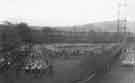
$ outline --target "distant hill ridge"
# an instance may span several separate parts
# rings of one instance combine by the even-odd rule
[[[37,29],[38,31],[38,29],[47,28],[51,28],[56,30],[65,31],[81,32],[87,32],[91,31],[100,32],[113,32],[117,31],[117,21],[106,21],[102,22],[90,23],[81,25],[69,26],[58,26],[54,27],[48,26],[40,27],[42,26],[29,26],[33,29]],[[135,32],[135,21],[131,21],[133,22],[129,22],[127,23],[128,31]],[[6,26],[8,25],[2,24],[0,24],[0,26],[1,28]]]
[[[103,22],[92,23],[81,25],[74,26],[70,27],[72,26],[68,27],[54,27],[57,29],[67,31],[87,31],[85,32],[89,31],[94,30],[92,31],[101,32],[105,32],[103,31],[108,32],[113,32],[117,31],[117,22],[115,21],[105,21]],[[135,22],[127,22],[127,25],[128,31],[135,32]]]

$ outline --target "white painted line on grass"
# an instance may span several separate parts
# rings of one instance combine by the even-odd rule
[[[92,73],[94,74],[89,75],[87,79],[85,80],[76,80],[76,82],[74,83],[84,83],[94,78],[96,74],[96,72]]]
[[[82,80],[85,82],[89,81],[90,80],[94,77],[95,77],[96,73],[94,72],[93,74],[89,76],[86,80]]]

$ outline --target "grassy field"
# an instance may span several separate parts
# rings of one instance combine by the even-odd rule
[[[118,48],[118,44],[93,44],[74,44],[76,45],[70,44],[54,44],[50,45],[44,45],[44,47],[49,49],[51,49],[47,47],[49,46],[53,48],[52,52],[53,51],[56,51],[53,49],[58,49],[59,51],[65,49],[67,47],[68,50],[65,51],[72,52],[69,50],[75,50],[79,48],[79,51],[84,51],[84,47],[85,48],[87,49],[85,50],[92,49],[94,50],[89,50],[91,54],[79,56],[69,56],[66,58],[62,56],[51,59],[53,66],[53,73],[52,73],[48,76],[49,75],[44,75],[43,77],[38,79],[32,78],[28,76],[25,74],[21,74],[21,78],[17,78],[19,77],[15,75],[16,74],[12,72],[8,72],[11,74],[7,76],[9,77],[10,79],[11,77],[14,82],[12,83],[74,83],[72,82],[78,80],[82,80],[86,79],[89,74],[89,73],[94,72],[102,72],[107,71],[103,68],[108,64],[110,64],[114,61],[112,53],[115,52],[116,48]],[[6,77],[2,78],[5,79],[5,78]]]
[[[54,63],[55,67],[55,70],[58,74],[54,80],[59,82],[56,83],[62,83],[63,81],[63,80],[70,81],[69,83],[71,83],[71,81],[79,80],[82,80],[90,74],[88,73],[95,72],[106,72],[107,70],[106,71],[105,67],[108,63],[109,65],[113,63],[114,59],[112,53],[115,52],[116,49],[118,44],[114,44],[104,45],[104,49],[102,48],[103,44],[98,44],[100,45],[96,45],[91,47],[91,45],[87,46],[88,48],[86,49],[95,48],[92,50],[90,50],[92,53],[87,56],[83,55],[84,56],[69,56],[69,58],[67,59],[63,58],[59,58],[55,59]],[[72,45],[69,45],[68,48],[70,47],[70,51],[71,50],[76,48]],[[62,78],[62,80],[61,80],[57,80],[59,79]],[[80,46],[82,48],[80,45],[76,46],[78,47]],[[93,52],[94,50],[95,52],[94,54]]]

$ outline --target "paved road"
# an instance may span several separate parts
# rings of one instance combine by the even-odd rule
[[[135,49],[132,48],[135,48],[135,45],[131,45],[127,48],[130,48],[129,52],[130,52],[130,53],[124,53],[123,54],[119,60],[113,65],[110,72],[106,73],[94,78],[94,79],[92,82],[91,80],[85,83],[135,83],[135,66],[123,66],[122,61],[126,59],[126,57],[131,56],[133,56],[134,55],[134,57],[130,57],[130,59],[131,61],[131,58],[135,58],[135,55],[135,54],[132,54],[131,52],[133,52],[134,53],[135,51]]]

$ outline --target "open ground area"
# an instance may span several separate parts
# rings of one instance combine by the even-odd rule
[[[6,83],[77,83],[82,82],[88,78],[92,73],[103,72],[105,72],[101,74],[103,75],[109,70],[104,69],[104,67],[108,64],[112,64],[114,60],[115,61],[113,58],[116,54],[114,55],[110,55],[110,53],[112,54],[117,49],[114,49],[118,47],[118,44],[101,44],[97,45],[91,45],[87,46],[87,49],[91,49],[89,48],[93,49],[88,51],[90,51],[90,53],[86,55],[85,54],[80,56],[73,56],[75,55],[69,56],[58,56],[52,59],[50,58],[51,62],[53,66],[53,71],[52,71],[48,74],[44,74],[39,78],[33,77],[33,75],[31,74],[27,74],[22,71],[18,73],[20,74],[18,75],[14,73],[16,72],[11,70],[9,71],[7,72],[9,73],[5,73],[1,74],[2,81],[6,81],[2,79],[5,79],[7,77],[11,78],[7,80],[10,81]],[[77,45],[78,48],[75,47],[77,46],[68,45],[68,49],[70,46],[70,50],[74,49],[75,50],[83,46],[81,45]],[[86,45],[82,47],[84,47],[86,48]],[[71,52],[71,51],[66,50],[66,51]],[[81,50],[82,48],[78,50],[82,51]],[[88,80],[88,81],[92,79],[92,78]],[[93,53],[95,51],[97,52]],[[54,49],[56,49],[55,47]],[[98,52],[99,50],[99,54]],[[83,50],[84,52],[84,49]],[[92,54],[91,53],[92,51]],[[100,71],[101,70],[103,71]]]
[[[124,64],[123,61],[127,61],[127,60],[126,58],[130,56],[132,56],[132,54],[131,54],[127,52],[128,53],[125,53],[121,54],[121,56],[113,65],[110,72],[109,72],[96,76],[95,77],[92,81],[90,80],[87,82],[85,83],[134,83],[135,81],[135,68],[134,64],[135,65],[134,63]],[[135,49],[135,45],[134,44],[130,44],[130,46],[126,49],[131,49],[128,51],[132,51],[133,53],[135,52],[134,47]],[[133,61],[130,59],[135,59],[135,56],[134,56],[127,59],[131,62]]]

